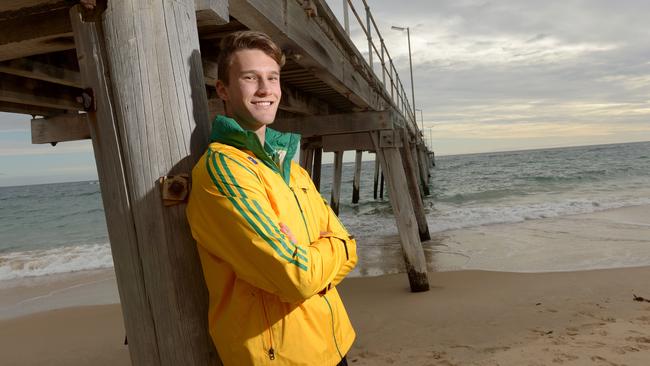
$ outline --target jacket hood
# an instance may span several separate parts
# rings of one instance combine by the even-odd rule
[[[257,135],[253,132],[242,128],[234,119],[218,114],[213,123],[210,142],[216,142],[232,146],[241,150],[247,150],[251,152],[267,166],[281,175],[287,184],[289,183],[291,161],[295,155],[300,141],[300,135],[293,133],[283,133],[266,127],[264,147],[261,143]]]

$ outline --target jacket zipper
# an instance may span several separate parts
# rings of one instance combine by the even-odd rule
[[[295,199],[298,205],[306,232],[308,236],[309,242],[310,243],[312,242],[308,227],[301,205],[297,196],[294,190],[294,188],[290,187],[289,187],[292,192]]]
[[[271,328],[266,309],[263,294],[260,294],[264,316],[267,328],[267,331],[269,338],[270,347],[267,352],[270,359],[270,360],[274,360],[275,358],[275,352],[273,346],[273,338],[271,330]]]
[[[331,317],[332,329],[332,335],[334,342],[336,348],[338,353],[342,360],[343,356],[340,351],[336,337],[335,333],[334,318],[333,311],[331,306],[326,296],[327,295],[322,295],[323,298],[327,304],[330,312]]]

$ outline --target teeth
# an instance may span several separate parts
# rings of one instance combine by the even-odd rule
[[[271,104],[271,102],[256,102],[252,103],[254,104],[262,106],[270,106]]]

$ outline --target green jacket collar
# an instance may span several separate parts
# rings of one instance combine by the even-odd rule
[[[255,133],[244,129],[233,119],[222,115],[218,115],[213,122],[211,137],[209,142],[217,142],[235,147],[241,150],[249,150],[260,160],[267,166],[281,175],[287,184],[289,183],[291,162],[297,150],[300,139],[300,135],[292,133],[283,133],[267,127],[265,134],[265,142],[263,147]]]

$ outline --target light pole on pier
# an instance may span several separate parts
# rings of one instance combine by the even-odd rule
[[[412,97],[413,109],[413,113],[415,119],[416,107],[415,109],[414,90],[413,75],[412,58],[411,51],[410,32],[410,28],[408,27],[404,27],[392,26],[391,29],[395,30],[402,31],[402,33],[405,29],[407,33],[407,35],[409,54],[410,75],[411,81]]]

